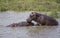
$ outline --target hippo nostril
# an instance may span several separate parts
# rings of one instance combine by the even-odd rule
[[[34,23],[30,22],[28,22],[30,26],[31,25],[34,26]]]

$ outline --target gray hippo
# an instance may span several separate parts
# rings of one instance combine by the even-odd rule
[[[36,12],[32,12],[28,18],[27,17],[27,22],[32,22],[33,21],[37,22],[38,25],[58,25],[58,21],[57,23],[56,19],[53,18],[53,17],[42,14]]]
[[[27,26],[33,26],[34,24],[30,22],[20,22],[18,23],[14,23],[7,26],[8,27],[16,27]]]

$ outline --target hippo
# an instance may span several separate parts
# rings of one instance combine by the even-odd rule
[[[50,16],[49,16],[42,14],[36,12],[32,12],[27,19],[28,22],[32,22],[33,21],[37,22],[38,25],[58,25],[58,24],[57,20]]]
[[[27,26],[33,26],[34,24],[35,23],[27,22],[21,22],[17,23],[14,23],[7,26],[8,27],[16,27]]]

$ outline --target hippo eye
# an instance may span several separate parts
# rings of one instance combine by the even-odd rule
[[[34,14],[33,11],[32,14]]]

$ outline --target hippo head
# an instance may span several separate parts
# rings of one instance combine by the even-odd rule
[[[39,13],[33,12],[29,15],[29,16],[27,20],[27,22],[31,22],[31,21],[36,19],[37,18],[37,14]]]

